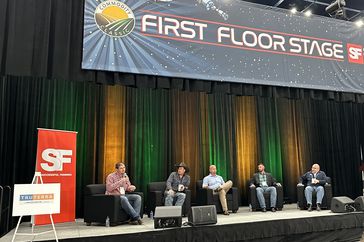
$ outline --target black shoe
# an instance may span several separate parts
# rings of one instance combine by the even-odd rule
[[[131,225],[139,225],[138,220],[130,220],[129,223]]]
[[[310,204],[308,208],[308,211],[311,212],[312,210],[312,205]]]
[[[223,215],[230,215],[228,211],[227,210],[223,212]]]
[[[262,208],[262,212],[267,212],[266,208]]]
[[[317,211],[321,211],[321,206],[320,208],[321,204],[319,203],[317,203],[317,208],[316,209]]]
[[[272,212],[276,212],[277,211],[273,206],[271,209]]]

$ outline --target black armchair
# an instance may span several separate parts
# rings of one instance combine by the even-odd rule
[[[110,225],[116,225],[128,221],[130,218],[128,214],[121,208],[120,197],[119,195],[105,195],[106,188],[106,184],[91,184],[86,186],[84,193],[84,220],[87,226],[90,226],[92,222],[105,223],[107,215],[110,220]],[[132,192],[140,195],[142,199],[140,215],[141,219],[143,216],[143,193],[137,192]]]
[[[323,209],[330,209],[331,205],[332,195],[331,177],[326,177],[326,183],[324,186],[324,196],[320,207]],[[297,201],[298,207],[302,210],[307,209],[307,201],[305,195],[305,188],[307,184],[302,184],[304,185],[297,185]],[[316,206],[316,200],[317,198],[315,190],[312,195],[312,207],[315,208]]]
[[[217,214],[218,213],[222,213],[223,211],[219,198],[219,194],[213,194],[213,190],[209,189],[205,189],[201,187],[203,182],[202,180],[198,180],[197,182],[196,180],[196,193],[197,205],[201,206],[206,205],[215,205]],[[239,207],[239,195],[238,188],[234,187],[233,187],[227,192],[226,197],[228,209],[235,213],[238,211]]]
[[[257,196],[256,191],[256,187],[250,187],[248,182],[248,201],[252,211],[260,210],[261,209],[260,206]],[[283,187],[281,186],[275,186],[276,188],[277,193],[276,208],[278,210],[282,210],[283,208],[284,197],[283,194]],[[263,193],[265,200],[266,206],[269,206],[270,202],[270,194],[269,192],[265,192]]]
[[[147,212],[149,215],[150,211],[153,211],[153,214],[155,214],[155,207],[160,206],[164,206],[165,193],[166,187],[166,182],[152,182],[147,185],[148,198],[147,207]],[[182,214],[183,216],[187,216],[191,207],[191,190],[186,190],[185,193],[186,193],[186,197],[184,203],[182,207]]]

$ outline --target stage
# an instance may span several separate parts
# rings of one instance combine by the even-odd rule
[[[348,213],[344,214],[334,213],[328,210],[323,210],[319,212],[315,211],[310,212],[298,210],[295,204],[285,205],[282,211],[278,211],[274,213],[269,211],[265,213],[259,212],[250,212],[248,207],[240,207],[238,212],[229,216],[218,215],[218,224],[212,225],[195,227],[185,226],[181,228],[159,229],[154,229],[153,225],[153,221],[145,216],[143,219],[144,225],[131,225],[125,224],[113,227],[106,227],[102,225],[98,225],[86,226],[82,219],[78,219],[72,223],[56,224],[57,235],[60,240],[65,241],[137,241],[137,242],[146,241],[150,242],[155,241],[194,241],[198,242],[207,241],[298,241],[318,241],[322,242],[331,241],[360,241],[364,230],[364,213],[360,212]],[[33,241],[54,241],[54,235],[50,233],[41,235],[35,237]],[[29,233],[31,228],[29,223],[21,223],[19,230],[20,233]],[[13,230],[1,238],[0,241],[11,241],[14,231]],[[34,232],[39,232],[51,229],[51,226],[37,226]],[[30,236],[17,236],[15,241],[28,241],[32,239]],[[187,217],[182,219],[187,222]]]

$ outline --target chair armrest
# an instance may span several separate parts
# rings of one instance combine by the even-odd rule
[[[202,205],[206,205],[207,201],[207,189],[203,188],[197,188],[196,191],[196,195],[197,205],[202,206]]]
[[[94,195],[91,195],[85,196],[84,205],[84,215],[85,221],[89,220],[91,218],[97,218],[97,219],[102,221],[103,220],[108,216],[109,216],[110,220],[113,221],[115,220],[114,215],[115,217],[115,212],[113,211],[119,211],[120,209],[120,196],[118,195],[113,195],[98,194]],[[98,208],[102,208],[103,209],[98,209]]]
[[[154,210],[156,206],[161,206],[165,205],[163,203],[164,191],[150,191],[148,194],[148,204],[152,205],[149,207]]]

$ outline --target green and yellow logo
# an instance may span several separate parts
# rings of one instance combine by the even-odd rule
[[[131,33],[135,26],[135,17],[131,9],[125,4],[119,1],[115,0],[108,0],[99,4],[96,9],[94,15],[95,21],[99,29],[106,34],[113,37],[122,37],[126,36]]]

